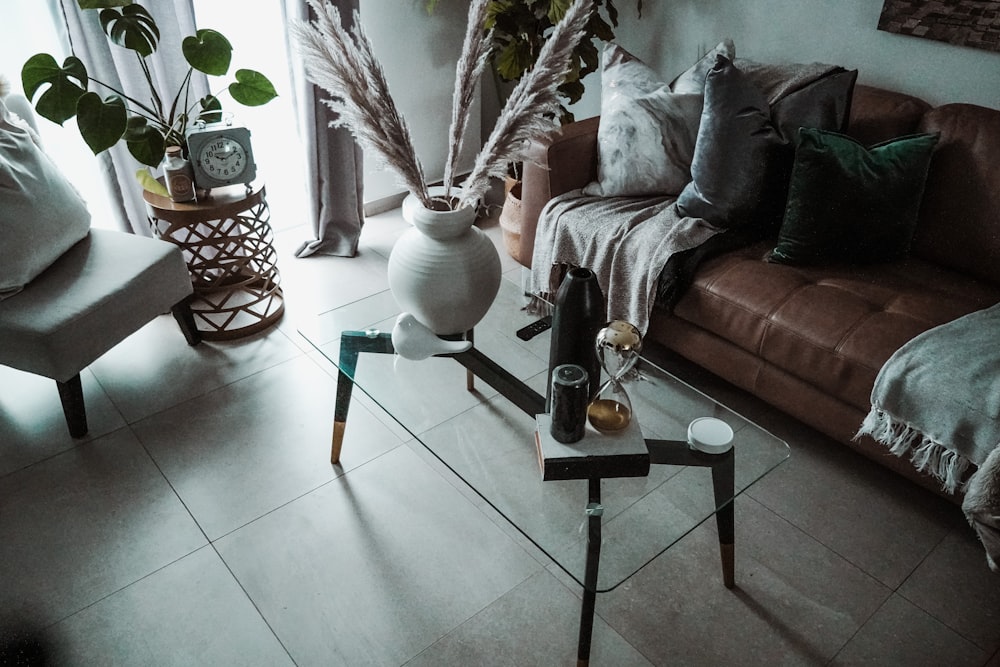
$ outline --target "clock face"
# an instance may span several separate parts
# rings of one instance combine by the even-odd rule
[[[231,137],[224,135],[217,135],[199,149],[197,156],[198,167],[208,176],[221,181],[230,181],[235,180],[246,170],[248,163],[247,151],[243,145]]]

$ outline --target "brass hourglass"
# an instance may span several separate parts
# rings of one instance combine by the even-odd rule
[[[613,320],[605,325],[598,333],[596,339],[596,353],[602,367],[610,378],[602,385],[596,396],[588,406],[588,420],[597,431],[608,432],[618,431],[627,427],[631,420],[632,406],[624,387],[623,381],[625,376],[638,361],[642,345],[642,339],[639,330],[631,323],[621,320]]]

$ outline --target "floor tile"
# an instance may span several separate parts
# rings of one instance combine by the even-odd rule
[[[452,487],[405,446],[388,453],[353,472],[227,536],[215,543],[220,553],[298,665],[401,665],[540,569],[539,565],[486,519]]]
[[[91,372],[85,369],[81,374],[89,431],[84,438],[74,438],[69,434],[55,381],[44,377],[0,366],[0,420],[0,476],[4,475],[116,430],[125,425],[124,420]]]
[[[404,667],[438,667],[556,665],[571,665],[577,656],[581,600],[549,574],[541,572],[523,583],[406,663]],[[589,662],[594,667],[647,667],[652,664],[601,619],[596,617]]]
[[[916,569],[898,590],[901,595],[988,653],[1000,650],[1000,576],[988,569],[983,548],[971,527],[963,525],[952,531]]]
[[[127,422],[131,423],[280,363],[302,353],[288,337],[273,327],[263,333],[231,341],[205,341],[194,347],[188,345],[171,317],[163,315],[125,340],[92,365],[91,369]]]
[[[353,407],[341,467],[330,465],[335,381],[308,358],[302,357],[266,370],[161,413],[135,425],[133,429],[207,535],[213,540],[308,492],[399,444],[399,440],[362,406]]]
[[[955,525],[958,508],[929,492],[837,444],[816,435],[811,439],[790,440],[792,452],[789,460],[749,490],[750,495],[894,590]]]
[[[50,459],[0,479],[0,562],[5,584],[0,588],[0,613],[33,620],[34,625],[44,625],[67,616],[208,543],[206,539],[129,429],[124,429],[79,446]]]
[[[825,664],[890,595],[888,589],[756,502],[744,497],[737,504],[736,586],[732,591],[722,586],[717,537],[712,524],[704,524],[616,590],[597,598],[598,613],[628,641],[656,664],[703,665],[771,664],[804,665]]]
[[[835,658],[832,664],[839,666],[869,665],[880,667],[911,667],[915,665],[947,665],[951,667],[978,666],[983,664],[989,655],[955,633],[949,631],[936,620],[898,595],[893,595]]]
[[[327,255],[315,255],[299,258],[294,256],[294,252],[306,238],[304,229],[300,227],[277,234],[275,240],[286,307],[286,317],[279,325],[286,329],[304,319],[363,298],[376,291],[387,289],[388,284],[384,258],[364,244],[360,245],[358,255],[352,258]]]
[[[212,547],[204,547],[46,630],[55,663],[67,665],[248,665],[273,666],[294,664]]]

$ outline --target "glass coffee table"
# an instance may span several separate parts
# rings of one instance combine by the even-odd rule
[[[724,585],[734,586],[734,499],[790,456],[787,444],[643,358],[626,387],[646,450],[625,460],[588,449],[569,467],[542,460],[550,451],[539,445],[537,415],[544,413],[550,331],[522,341],[515,332],[539,319],[525,310],[527,299],[517,285],[505,279],[493,307],[470,335],[475,345],[467,352],[413,362],[394,355],[390,334],[399,310],[388,290],[326,313],[299,332],[338,369],[337,399],[333,411],[332,461],[336,464],[345,432],[350,429],[349,408],[354,389],[363,392],[584,589],[577,664],[588,663],[596,594],[616,588],[706,520],[716,517]],[[707,417],[722,420],[733,430],[733,446],[723,453],[706,454],[687,445],[690,422]]]

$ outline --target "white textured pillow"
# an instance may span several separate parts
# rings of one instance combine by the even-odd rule
[[[4,104],[0,99],[0,299],[14,295],[89,232],[90,216],[84,201],[51,160],[34,142],[27,129],[13,122]]]
[[[584,194],[598,196],[677,195],[691,179],[690,170],[703,103],[703,94],[673,93],[647,65],[618,45],[609,44],[603,53],[601,117],[598,132],[598,180],[584,187]]]

